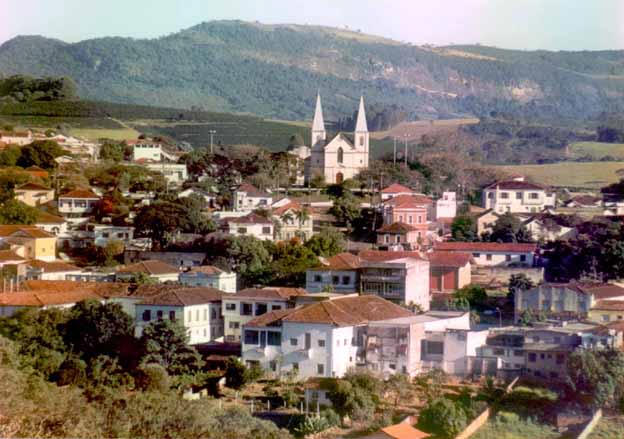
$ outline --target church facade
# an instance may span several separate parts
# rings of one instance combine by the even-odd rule
[[[311,134],[311,144],[309,162],[306,167],[305,181],[309,182],[318,176],[323,176],[325,184],[338,184],[357,175],[361,171],[368,168],[369,162],[369,149],[370,139],[366,119],[363,96],[360,100],[355,129],[352,140],[343,133],[339,133],[331,140],[327,142],[327,135],[324,124],[320,95],[318,94]]]

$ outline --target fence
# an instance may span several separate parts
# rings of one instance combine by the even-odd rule
[[[579,435],[578,435],[576,439],[585,439],[589,436],[596,426],[602,417],[602,410],[598,409],[594,414],[591,419],[587,424]]]

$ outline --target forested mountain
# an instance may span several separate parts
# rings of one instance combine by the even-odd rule
[[[409,112],[409,116],[445,118],[456,115],[483,115],[495,111],[523,117],[544,115],[572,119],[592,117],[603,111],[624,111],[624,51],[569,52],[517,51],[478,46],[459,46],[439,47],[415,46],[346,30],[315,26],[267,25],[237,21],[217,21],[201,24],[174,34],[155,39],[101,38],[71,44],[36,36],[19,36],[0,46],[0,74],[5,76],[22,73],[38,76],[68,76],[76,80],[80,97],[118,102],[184,108],[199,107],[207,110],[252,113],[263,116],[298,120],[311,118],[316,92],[320,88],[327,117],[335,121],[351,115],[361,94],[365,95],[367,103],[383,106],[395,105]]]

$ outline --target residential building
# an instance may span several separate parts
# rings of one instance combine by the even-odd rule
[[[272,217],[278,225],[276,233],[278,240],[289,240],[293,238],[299,238],[304,242],[313,236],[313,220],[307,209],[297,202],[286,200],[278,205],[274,204],[272,208]]]
[[[433,249],[438,252],[471,253],[476,266],[516,266],[533,267],[536,261],[535,254],[537,250],[537,245],[533,243],[509,243],[487,242],[436,242]]]
[[[435,217],[437,221],[443,218],[455,218],[457,209],[456,192],[443,192],[442,197],[435,201]]]
[[[598,300],[590,309],[588,313],[588,320],[599,323],[605,324],[610,322],[623,321],[624,319],[624,300]]]
[[[170,265],[185,269],[191,267],[201,266],[206,258],[206,252],[180,252],[164,251],[160,252],[156,251],[126,250],[124,253],[124,263],[128,264],[141,261],[152,260],[158,260]]]
[[[348,179],[352,179],[363,170],[368,168],[369,162],[369,145],[370,139],[366,120],[363,97],[360,100],[358,112],[353,139],[348,138],[344,133],[339,133],[327,143],[327,135],[324,124],[320,95],[318,94],[311,133],[311,151],[309,173],[306,177],[306,182],[310,182],[316,177],[321,177],[328,184],[339,184]]]
[[[241,290],[234,294],[223,295],[223,306],[222,313],[224,317],[225,341],[236,342],[241,341],[242,327],[247,323],[257,317],[272,311],[284,310],[295,306],[294,299],[299,296],[308,294],[305,290],[298,288],[264,287],[266,288],[250,288]]]
[[[68,224],[66,220],[62,217],[50,214],[41,210],[38,210],[36,219],[34,225],[39,228],[59,238],[66,237],[68,229]]]
[[[430,264],[430,290],[433,292],[452,292],[471,283],[471,267],[472,255],[469,253],[459,253],[434,251],[425,255],[428,259]]]
[[[30,176],[30,177],[44,179],[48,179],[50,175],[49,175],[48,171],[45,170],[38,166],[33,165],[29,167],[25,168],[24,172]]]
[[[399,195],[386,200],[383,204],[382,209],[384,225],[390,225],[394,223],[404,223],[416,229],[415,232],[417,240],[426,238],[428,228],[428,220],[432,217],[433,211],[433,203],[431,199],[422,195]]]
[[[189,336],[189,344],[193,345],[203,343],[207,343],[218,339],[223,336],[223,317],[221,313],[221,305],[222,291],[206,287],[198,288],[182,288],[168,289],[160,294],[146,299],[136,304],[135,335],[139,338],[146,326],[155,321],[166,319],[177,322],[183,325]]]
[[[581,317],[585,318],[593,307],[600,301],[613,300],[624,300],[624,288],[617,285],[591,282],[578,282],[574,281],[569,283],[545,283],[528,290],[515,292],[515,320],[519,321],[524,311],[530,311],[534,314],[544,313],[547,317],[563,319],[577,319]]]
[[[603,206],[603,201],[602,197],[592,195],[588,194],[573,196],[563,204],[567,207],[584,209],[595,208],[599,208]]]
[[[132,160],[136,162],[144,161],[148,160],[149,161],[159,162],[165,159],[163,152],[163,148],[161,143],[151,141],[146,139],[130,140],[125,142],[132,147]]]
[[[146,163],[145,166],[148,169],[152,171],[157,172],[162,174],[169,185],[177,186],[181,186],[188,178],[188,173],[186,164],[173,163],[163,162],[158,163]]]
[[[116,278],[121,281],[127,281],[132,280],[137,274],[143,274],[158,281],[159,283],[170,282],[178,282],[179,276],[179,271],[177,267],[170,265],[159,260],[149,260],[121,266],[116,270]]]
[[[513,213],[540,212],[546,208],[556,206],[556,194],[549,189],[541,185],[525,181],[524,177],[517,177],[511,180],[496,182],[486,187],[483,191],[484,208],[491,209],[500,214],[509,212]]]
[[[14,266],[16,267],[20,265],[25,263],[27,261],[23,257],[19,256],[15,251],[11,250],[0,250],[0,268],[4,268],[6,266]]]
[[[8,145],[14,145],[23,146],[32,143],[34,139],[33,138],[32,131],[29,130],[25,131],[0,131],[0,141]]]
[[[383,249],[404,250],[417,250],[422,239],[422,229],[419,229],[412,225],[396,222],[397,223],[388,224],[383,226],[377,230],[377,243],[379,247]]]
[[[409,196],[416,195],[422,195],[417,192],[405,186],[401,185],[397,183],[395,183],[381,190],[381,198],[382,202],[401,195],[405,195]]]
[[[459,376],[466,376],[472,374],[481,368],[480,362],[475,361],[480,348],[484,345],[489,333],[487,330],[471,330],[469,328],[446,328],[441,331],[427,331],[422,342],[421,363],[421,370],[425,371],[434,369],[441,370],[450,375]]]
[[[273,201],[272,195],[267,192],[258,189],[252,185],[247,183],[244,183],[238,187],[234,193],[233,208],[236,211],[249,212],[260,208],[264,209],[268,209],[271,205]]]
[[[224,219],[224,221],[227,225],[228,234],[236,236],[253,236],[261,240],[274,240],[274,223],[269,219],[253,212],[241,217],[233,217]]]
[[[76,189],[59,196],[58,203],[58,210],[65,218],[76,219],[86,217],[88,217],[95,207],[100,202],[101,198],[89,189]]]
[[[359,277],[359,270],[361,263],[361,259],[357,256],[347,252],[341,253],[329,258],[319,258],[321,265],[311,269],[306,270],[306,290],[311,293],[329,292],[340,293],[349,293],[358,292],[360,288]]]
[[[532,239],[539,241],[553,241],[563,239],[573,239],[576,235],[576,229],[573,227],[569,227],[562,224],[557,219],[557,215],[539,215],[539,214],[530,217],[523,222],[524,225],[531,234]]]
[[[56,258],[56,244],[57,238],[53,235],[35,226],[27,225],[0,225],[0,243],[7,247],[21,257],[27,259],[37,259],[45,261],[54,261]]]
[[[90,246],[105,247],[109,242],[116,241],[122,242],[123,244],[128,245],[133,241],[134,227],[128,226],[116,226],[108,224],[103,224],[85,223],[80,225],[75,229],[68,233],[69,236],[68,243],[72,248],[86,248]]]
[[[485,233],[492,233],[493,227],[500,217],[500,215],[495,210],[491,209],[487,209],[483,211],[478,213],[474,217],[476,221],[477,229],[477,234],[480,238],[480,236]]]
[[[26,279],[41,280],[58,280],[60,281],[69,280],[69,277],[79,275],[84,271],[81,268],[59,260],[48,262],[34,259],[26,262]]]
[[[29,182],[19,186],[14,189],[15,199],[24,203],[32,207],[35,207],[49,202],[54,199],[54,190],[37,183]]]
[[[188,271],[181,272],[179,275],[179,280],[181,284],[188,286],[197,286],[214,288],[222,291],[226,293],[235,293],[237,290],[237,274],[234,272],[227,272],[216,267],[208,265],[191,267]]]

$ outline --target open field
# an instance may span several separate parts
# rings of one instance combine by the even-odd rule
[[[537,182],[558,187],[597,189],[620,180],[617,171],[624,170],[624,161],[622,162],[563,162],[551,164],[537,165],[515,165],[493,166],[493,168],[507,172],[511,174],[519,174],[530,178]]]
[[[89,140],[96,141],[103,138],[115,140],[119,140],[136,139],[141,133],[131,128],[111,129],[87,128],[75,128],[70,130],[71,135],[85,138]]]
[[[568,157],[573,158],[586,157],[590,157],[594,160],[600,160],[605,157],[609,156],[617,159],[624,160],[624,144],[595,142],[577,142],[569,145],[569,150]]]
[[[380,131],[371,133],[371,139],[379,139],[392,138],[396,137],[398,139],[403,140],[407,137],[408,141],[419,140],[422,135],[456,130],[459,126],[479,123],[479,119],[475,118],[463,118],[461,119],[429,120],[425,120],[410,122],[404,122],[386,131]]]
[[[497,420],[490,420],[471,437],[471,439],[558,439],[562,436],[551,426],[540,424],[525,420],[518,420],[510,422],[504,422]]]

